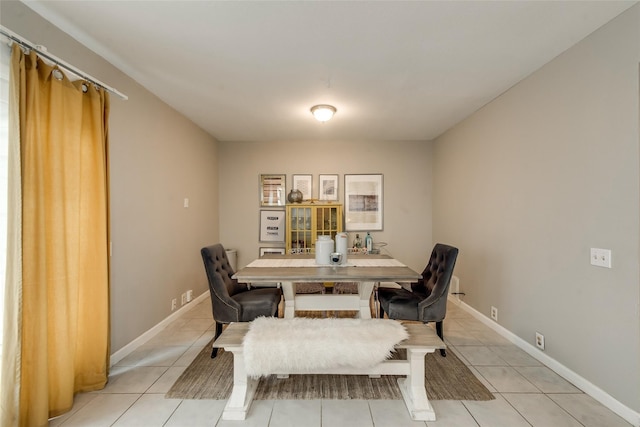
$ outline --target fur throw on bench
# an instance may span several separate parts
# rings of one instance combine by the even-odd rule
[[[270,317],[261,317],[252,321],[243,341],[245,369],[248,376],[257,377],[278,373],[302,374],[318,372],[318,370],[340,367],[367,368],[377,365],[390,357],[395,345],[408,338],[408,333],[402,324],[394,320],[382,319],[304,318],[282,319]]]

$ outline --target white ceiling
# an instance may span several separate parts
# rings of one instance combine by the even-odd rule
[[[125,72],[156,95],[221,141],[315,140],[429,140],[436,137],[637,2],[622,1],[412,1],[98,1],[72,1],[23,1],[32,9]],[[318,103],[330,103],[339,110],[332,121],[322,124],[314,120],[308,109]]]

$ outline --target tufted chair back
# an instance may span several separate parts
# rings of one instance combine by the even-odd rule
[[[214,338],[218,338],[222,332],[223,324],[234,322],[249,322],[261,316],[277,316],[279,303],[282,297],[280,288],[271,288],[249,289],[245,284],[240,284],[232,277],[235,273],[229,263],[226,252],[220,243],[200,249],[209,283],[213,316],[216,326]],[[211,358],[216,357],[218,348],[214,347],[212,351]]]
[[[448,245],[437,243],[434,247],[427,265],[422,273],[423,278],[416,283],[411,284],[414,293],[421,295],[424,299],[418,305],[419,315],[419,320],[425,322],[440,321],[445,317],[448,292],[458,253],[458,249]]]
[[[390,319],[415,320],[426,323],[435,322],[437,335],[443,340],[443,321],[446,315],[447,299],[450,284],[458,253],[458,249],[452,246],[439,243],[434,246],[426,267],[422,273],[422,278],[416,283],[411,283],[411,291],[403,288],[378,287],[378,299],[380,306],[380,317],[384,317],[385,312]],[[442,356],[446,356],[446,350],[441,348],[440,352]]]
[[[201,248],[201,254],[203,259],[208,280],[211,298],[212,310],[214,314],[214,319],[219,323],[225,323],[241,321],[242,313],[242,305],[232,297],[247,290],[246,285],[239,284],[236,280],[231,278],[234,272],[230,265],[223,246],[219,244]]]
[[[228,296],[232,296],[247,289],[245,285],[238,284],[236,280],[231,278],[235,273],[230,264],[224,248],[220,243],[203,248],[201,251],[206,271],[210,284],[215,282],[214,273],[219,273],[224,283]]]

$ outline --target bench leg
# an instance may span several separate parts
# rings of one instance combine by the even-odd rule
[[[365,319],[371,319],[371,297],[373,290],[374,286],[374,282],[358,282],[359,302],[359,310],[358,317]]]
[[[426,353],[433,351],[407,349],[407,357],[410,367],[410,374],[405,378],[398,378],[399,387],[410,415],[413,420],[428,421],[436,421],[435,412],[427,397],[425,386],[425,370],[424,366]]]
[[[252,403],[259,380],[247,376],[244,364],[243,350],[237,348],[229,349],[233,352],[234,368],[234,379],[232,392],[229,398],[222,415],[222,420],[245,420],[248,412]]]
[[[295,318],[295,290],[293,282],[283,282],[281,283],[284,301],[284,318],[286,319]]]

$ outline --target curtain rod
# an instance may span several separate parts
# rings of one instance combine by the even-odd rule
[[[109,92],[114,94],[124,100],[128,100],[128,96],[114,88],[109,86],[92,76],[87,74],[57,57],[47,52],[46,47],[35,44],[14,33],[0,24],[0,34],[4,35],[10,40],[22,46],[35,51],[41,56],[53,62],[60,67],[83,79],[103,88]]]

